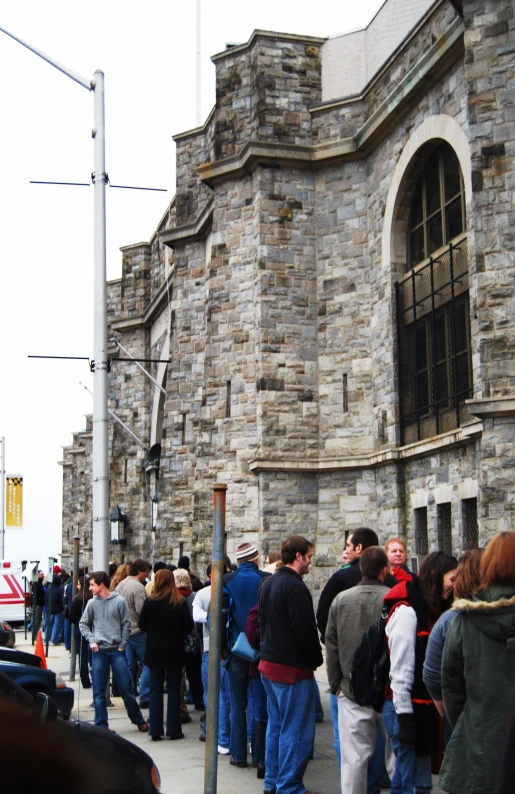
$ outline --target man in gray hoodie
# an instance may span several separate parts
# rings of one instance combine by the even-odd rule
[[[106,698],[106,689],[111,665],[115,679],[129,717],[142,733],[148,732],[149,727],[144,718],[133,694],[131,681],[125,651],[131,628],[131,623],[127,604],[122,596],[109,590],[109,578],[106,572],[101,571],[90,573],[90,588],[94,597],[90,599],[80,621],[80,631],[89,644],[92,652],[92,680],[95,714],[94,725],[108,728],[108,718]]]

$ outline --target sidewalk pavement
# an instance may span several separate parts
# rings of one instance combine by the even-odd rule
[[[164,741],[153,743],[148,735],[140,734],[128,719],[121,698],[117,697],[113,699],[114,707],[109,709],[109,726],[121,736],[144,749],[154,759],[161,776],[163,794],[198,794],[204,790],[204,773],[205,743],[199,741],[200,729],[200,713],[189,707],[192,722],[183,726],[184,740],[177,742]],[[315,751],[304,778],[308,790],[328,794],[340,794],[339,773],[333,745],[333,735],[325,666],[316,671],[324,712],[324,721],[316,725]],[[48,668],[61,675],[75,691],[75,703],[72,718],[93,722],[92,689],[81,689],[77,663],[75,682],[69,682],[70,660],[63,644],[56,647],[49,645]],[[220,794],[240,794],[244,786],[246,794],[263,794],[263,781],[257,779],[256,770],[250,765],[246,770],[230,766],[229,756],[218,756],[217,787]],[[23,632],[16,631],[16,648],[29,652],[33,651],[30,636],[25,642]],[[444,794],[436,786],[437,778],[433,777],[433,794]],[[143,714],[148,719],[148,711],[144,709]]]

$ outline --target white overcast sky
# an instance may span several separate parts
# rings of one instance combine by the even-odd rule
[[[41,559],[60,553],[62,491],[61,448],[71,443],[71,433],[85,428],[85,414],[92,412],[92,399],[78,383],[92,384],[87,362],[29,360],[27,355],[93,356],[93,204],[93,188],[29,185],[30,180],[88,182],[93,168],[93,95],[0,32],[0,228],[1,242],[0,329],[2,359],[0,385],[0,434],[6,440],[6,473],[24,475],[24,530],[6,530],[5,558]],[[97,68],[105,72],[106,102],[106,169],[113,184],[167,188],[167,194],[107,190],[107,277],[111,279],[121,276],[121,246],[149,239],[175,191],[175,146],[170,135],[195,127],[196,0],[108,0],[95,4],[66,0],[3,0],[0,7],[0,25],[88,79]],[[243,3],[239,0],[202,0],[202,114],[205,119],[215,102],[214,67],[209,56],[225,49],[226,42],[246,42],[255,28],[321,36],[366,26],[385,0],[329,0]]]

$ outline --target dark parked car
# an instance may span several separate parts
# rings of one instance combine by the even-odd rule
[[[0,647],[7,647],[12,648],[15,644],[15,633],[11,626],[7,622],[0,621]]]
[[[24,664],[41,669],[41,658],[32,653],[16,649],[0,647],[0,661],[7,661],[20,664]]]
[[[74,690],[66,685],[64,679],[53,671],[22,664],[0,660],[0,670],[16,682],[28,692],[33,695],[39,692],[52,696],[62,717],[68,720],[74,705]]]
[[[5,674],[0,671],[0,697],[16,703],[25,711],[37,710],[45,721],[44,726],[45,737],[50,733],[55,733],[51,740],[50,745],[58,749],[59,753],[64,752],[67,756],[74,751],[89,782],[91,773],[90,790],[98,794],[158,794],[160,790],[160,778],[158,770],[152,759],[145,751],[113,732],[79,721],[64,722],[55,719],[56,707],[51,696],[36,694],[34,697]],[[33,759],[27,756],[24,760],[30,766]]]

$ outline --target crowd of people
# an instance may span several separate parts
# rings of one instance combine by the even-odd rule
[[[349,534],[339,568],[323,587],[315,614],[311,592],[303,581],[313,561],[313,543],[298,535],[285,539],[279,552],[269,554],[261,570],[259,549],[252,543],[239,544],[234,565],[225,557],[224,596],[225,633],[220,674],[218,750],[236,768],[254,767],[266,794],[309,794],[302,780],[314,747],[316,723],[322,716],[315,670],[323,664],[323,644],[330,692],[330,707],[342,794],[378,794],[385,783],[393,794],[420,794],[431,790],[433,775],[440,773],[439,786],[450,794],[507,794],[515,790],[511,753],[515,750],[515,532],[499,532],[484,549],[467,550],[459,559],[438,550],[424,557],[417,572],[408,570],[404,540],[390,537],[383,549],[374,530],[362,527]],[[92,686],[96,725],[108,727],[106,688],[110,667],[130,720],[154,741],[184,739],[182,724],[191,720],[186,701],[202,712],[199,741],[205,741],[209,653],[210,565],[204,583],[190,571],[187,556],[177,569],[160,561],[153,566],[140,558],[109,572],[81,573],[77,595],[70,601],[66,616],[74,627],[83,687]],[[370,676],[370,694],[363,686]],[[168,694],[165,715],[163,695]]]

